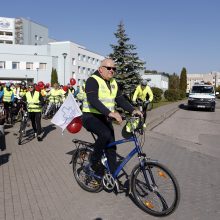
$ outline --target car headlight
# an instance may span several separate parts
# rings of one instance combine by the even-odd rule
[[[191,97],[190,97],[189,96],[188,101],[192,101],[196,99]]]
[[[213,98],[209,99],[208,100],[208,101],[213,102],[215,102],[215,99]]]

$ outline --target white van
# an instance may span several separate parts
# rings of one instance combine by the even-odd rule
[[[214,112],[215,110],[215,103],[216,105],[215,96],[219,93],[215,93],[214,87],[212,85],[202,84],[194,84],[189,94],[188,101],[188,108],[190,109],[194,108],[201,109],[209,109]]]

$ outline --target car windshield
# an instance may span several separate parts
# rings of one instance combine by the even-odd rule
[[[214,92],[213,87],[214,86],[193,86],[192,91],[192,93],[213,93]]]

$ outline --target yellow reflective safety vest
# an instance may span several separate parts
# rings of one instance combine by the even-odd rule
[[[149,96],[149,101],[152,102],[153,98],[153,94],[151,88],[148,86],[146,86],[142,91],[141,85],[138,85],[136,89],[133,96],[132,101],[135,102],[137,98],[142,99],[140,100],[145,101],[146,99],[147,93]]]
[[[26,97],[28,105],[28,112],[41,112],[40,99],[39,100],[40,94],[38,91],[35,91],[33,96],[32,97],[31,92],[27,92],[26,95]]]
[[[63,94],[61,90],[59,89],[51,89],[49,98],[49,102],[54,103],[58,103],[62,101],[62,98]]]
[[[25,89],[20,89],[19,94],[20,97],[23,97],[27,92],[27,90]]]
[[[111,92],[109,89],[105,81],[100,77],[96,75],[94,75],[90,76],[97,80],[99,86],[98,95],[98,99],[112,112],[114,112],[115,108],[115,99],[117,94],[118,88],[118,87],[117,83],[115,79],[111,79],[110,82]],[[90,103],[87,101],[87,97],[85,94],[85,98],[83,102],[83,112],[89,112],[98,114],[102,114],[99,111],[92,107]]]
[[[4,91],[3,102],[9,102],[13,101],[11,100],[13,93],[13,91],[12,90],[8,91],[5,87]]]

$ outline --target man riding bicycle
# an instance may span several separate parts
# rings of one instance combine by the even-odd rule
[[[138,85],[134,93],[132,100],[135,105],[138,99],[140,99],[143,104],[143,109],[144,125],[142,126],[146,127],[146,123],[145,125],[147,115],[146,110],[147,112],[148,103],[145,102],[147,101],[152,102],[153,98],[153,93],[151,89],[147,84],[147,80],[142,80],[141,85]]]
[[[95,171],[95,173],[102,175],[103,171],[103,167],[101,163],[101,158],[103,150],[108,143],[115,141],[115,137],[112,122],[108,120],[108,117],[115,119],[118,123],[122,123],[122,119],[119,113],[115,111],[115,102],[126,111],[132,114],[136,114],[143,115],[140,111],[134,109],[134,108],[123,96],[120,90],[118,89],[118,85],[116,81],[113,77],[116,71],[115,62],[111,59],[104,59],[101,64],[97,71],[86,81],[85,88],[86,93],[85,98],[83,102],[83,110],[82,108],[83,115],[82,119],[84,127],[89,131],[97,135],[97,138],[94,145],[94,151],[91,157],[90,164],[91,162],[91,169]],[[110,168],[112,172],[116,164],[116,146],[107,149],[107,156],[110,163]]]

